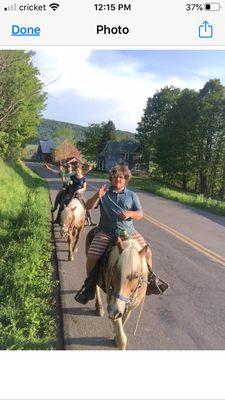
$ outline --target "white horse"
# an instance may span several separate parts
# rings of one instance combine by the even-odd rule
[[[86,212],[84,207],[80,200],[74,197],[70,202],[64,209],[61,213],[61,235],[67,238],[68,248],[68,260],[70,261],[74,260],[73,253],[77,251],[76,246],[80,237],[82,231],[84,227],[85,221]],[[73,243],[73,236],[75,237],[74,242],[74,246]]]
[[[100,278],[99,285],[96,290],[96,307],[99,315],[103,315],[104,313],[100,292],[101,280],[105,283],[107,292],[108,315],[113,324],[115,335],[115,343],[118,348],[122,350],[126,349],[127,339],[124,330],[124,326],[130,315],[131,311],[137,307],[141,302],[143,300],[146,293],[148,276],[148,269],[145,257],[149,246],[147,245],[142,249],[139,243],[135,240],[131,239],[124,241],[119,239],[116,246],[113,246],[110,252],[107,265],[103,272],[103,276]]]

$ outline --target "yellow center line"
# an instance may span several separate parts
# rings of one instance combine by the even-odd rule
[[[178,239],[188,244],[214,261],[221,264],[221,265],[225,266],[225,258],[218,254],[207,248],[195,241],[179,232],[172,228],[160,222],[152,217],[146,213],[144,213],[144,218],[153,224],[174,236]]]
[[[190,238],[176,230],[167,225],[162,223],[159,221],[155,219],[145,212],[144,213],[144,218],[156,226],[160,228],[169,233],[178,239],[189,245],[209,258],[213,261],[225,266],[225,258],[218,254],[207,248]],[[89,185],[93,188],[97,190],[97,189],[98,188],[93,185]]]

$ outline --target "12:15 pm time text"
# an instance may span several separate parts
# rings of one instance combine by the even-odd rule
[[[113,3],[109,4],[104,4],[100,3],[98,4],[94,4],[94,7],[96,11],[131,11],[131,4],[120,3],[116,4]]]

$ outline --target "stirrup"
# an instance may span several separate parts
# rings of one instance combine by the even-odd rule
[[[147,288],[146,295],[152,295],[150,294],[160,295],[164,295],[169,288],[170,288],[169,284],[157,276],[152,272],[150,272],[149,280]]]

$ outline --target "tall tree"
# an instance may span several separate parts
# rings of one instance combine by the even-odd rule
[[[172,109],[178,98],[180,94],[180,89],[172,87],[166,87],[158,91],[152,96],[154,97],[148,99],[146,108],[145,108],[143,116],[141,120],[138,124],[137,133],[138,131],[137,138],[140,144],[140,151],[144,162],[155,162],[155,153],[156,145],[160,132],[165,128],[167,116],[168,112]]]
[[[189,180],[192,180],[196,170],[196,148],[197,126],[198,115],[197,111],[198,101],[198,93],[192,90],[186,89],[180,93],[179,97],[171,110],[167,114],[165,124],[159,133],[156,147],[155,160],[162,170],[164,177],[166,177],[169,182],[180,186],[180,184],[185,191],[188,187]]]
[[[200,91],[199,96],[200,103],[199,110],[199,125],[198,148],[199,177],[200,183],[200,192],[212,196],[217,192],[220,180],[222,179],[224,162],[225,130],[225,89],[218,78],[208,81]]]
[[[117,140],[117,138],[116,129],[114,124],[113,121],[109,120],[108,123],[105,124],[103,129],[103,133],[102,140],[100,146],[100,150],[103,150],[105,146],[109,140]]]
[[[85,132],[85,137],[84,141],[78,143],[79,148],[88,160],[93,160],[99,153],[102,149],[102,139],[103,139],[105,123],[103,122],[99,124],[90,124],[88,128]]]
[[[30,138],[36,136],[36,129],[40,119],[40,114],[44,107],[46,96],[42,89],[42,84],[39,78],[39,72],[37,68],[33,66],[32,62],[33,52],[26,52],[22,50],[12,50],[10,51],[0,50],[0,128],[1,136],[0,134],[1,153],[8,156],[16,154],[24,143]]]

